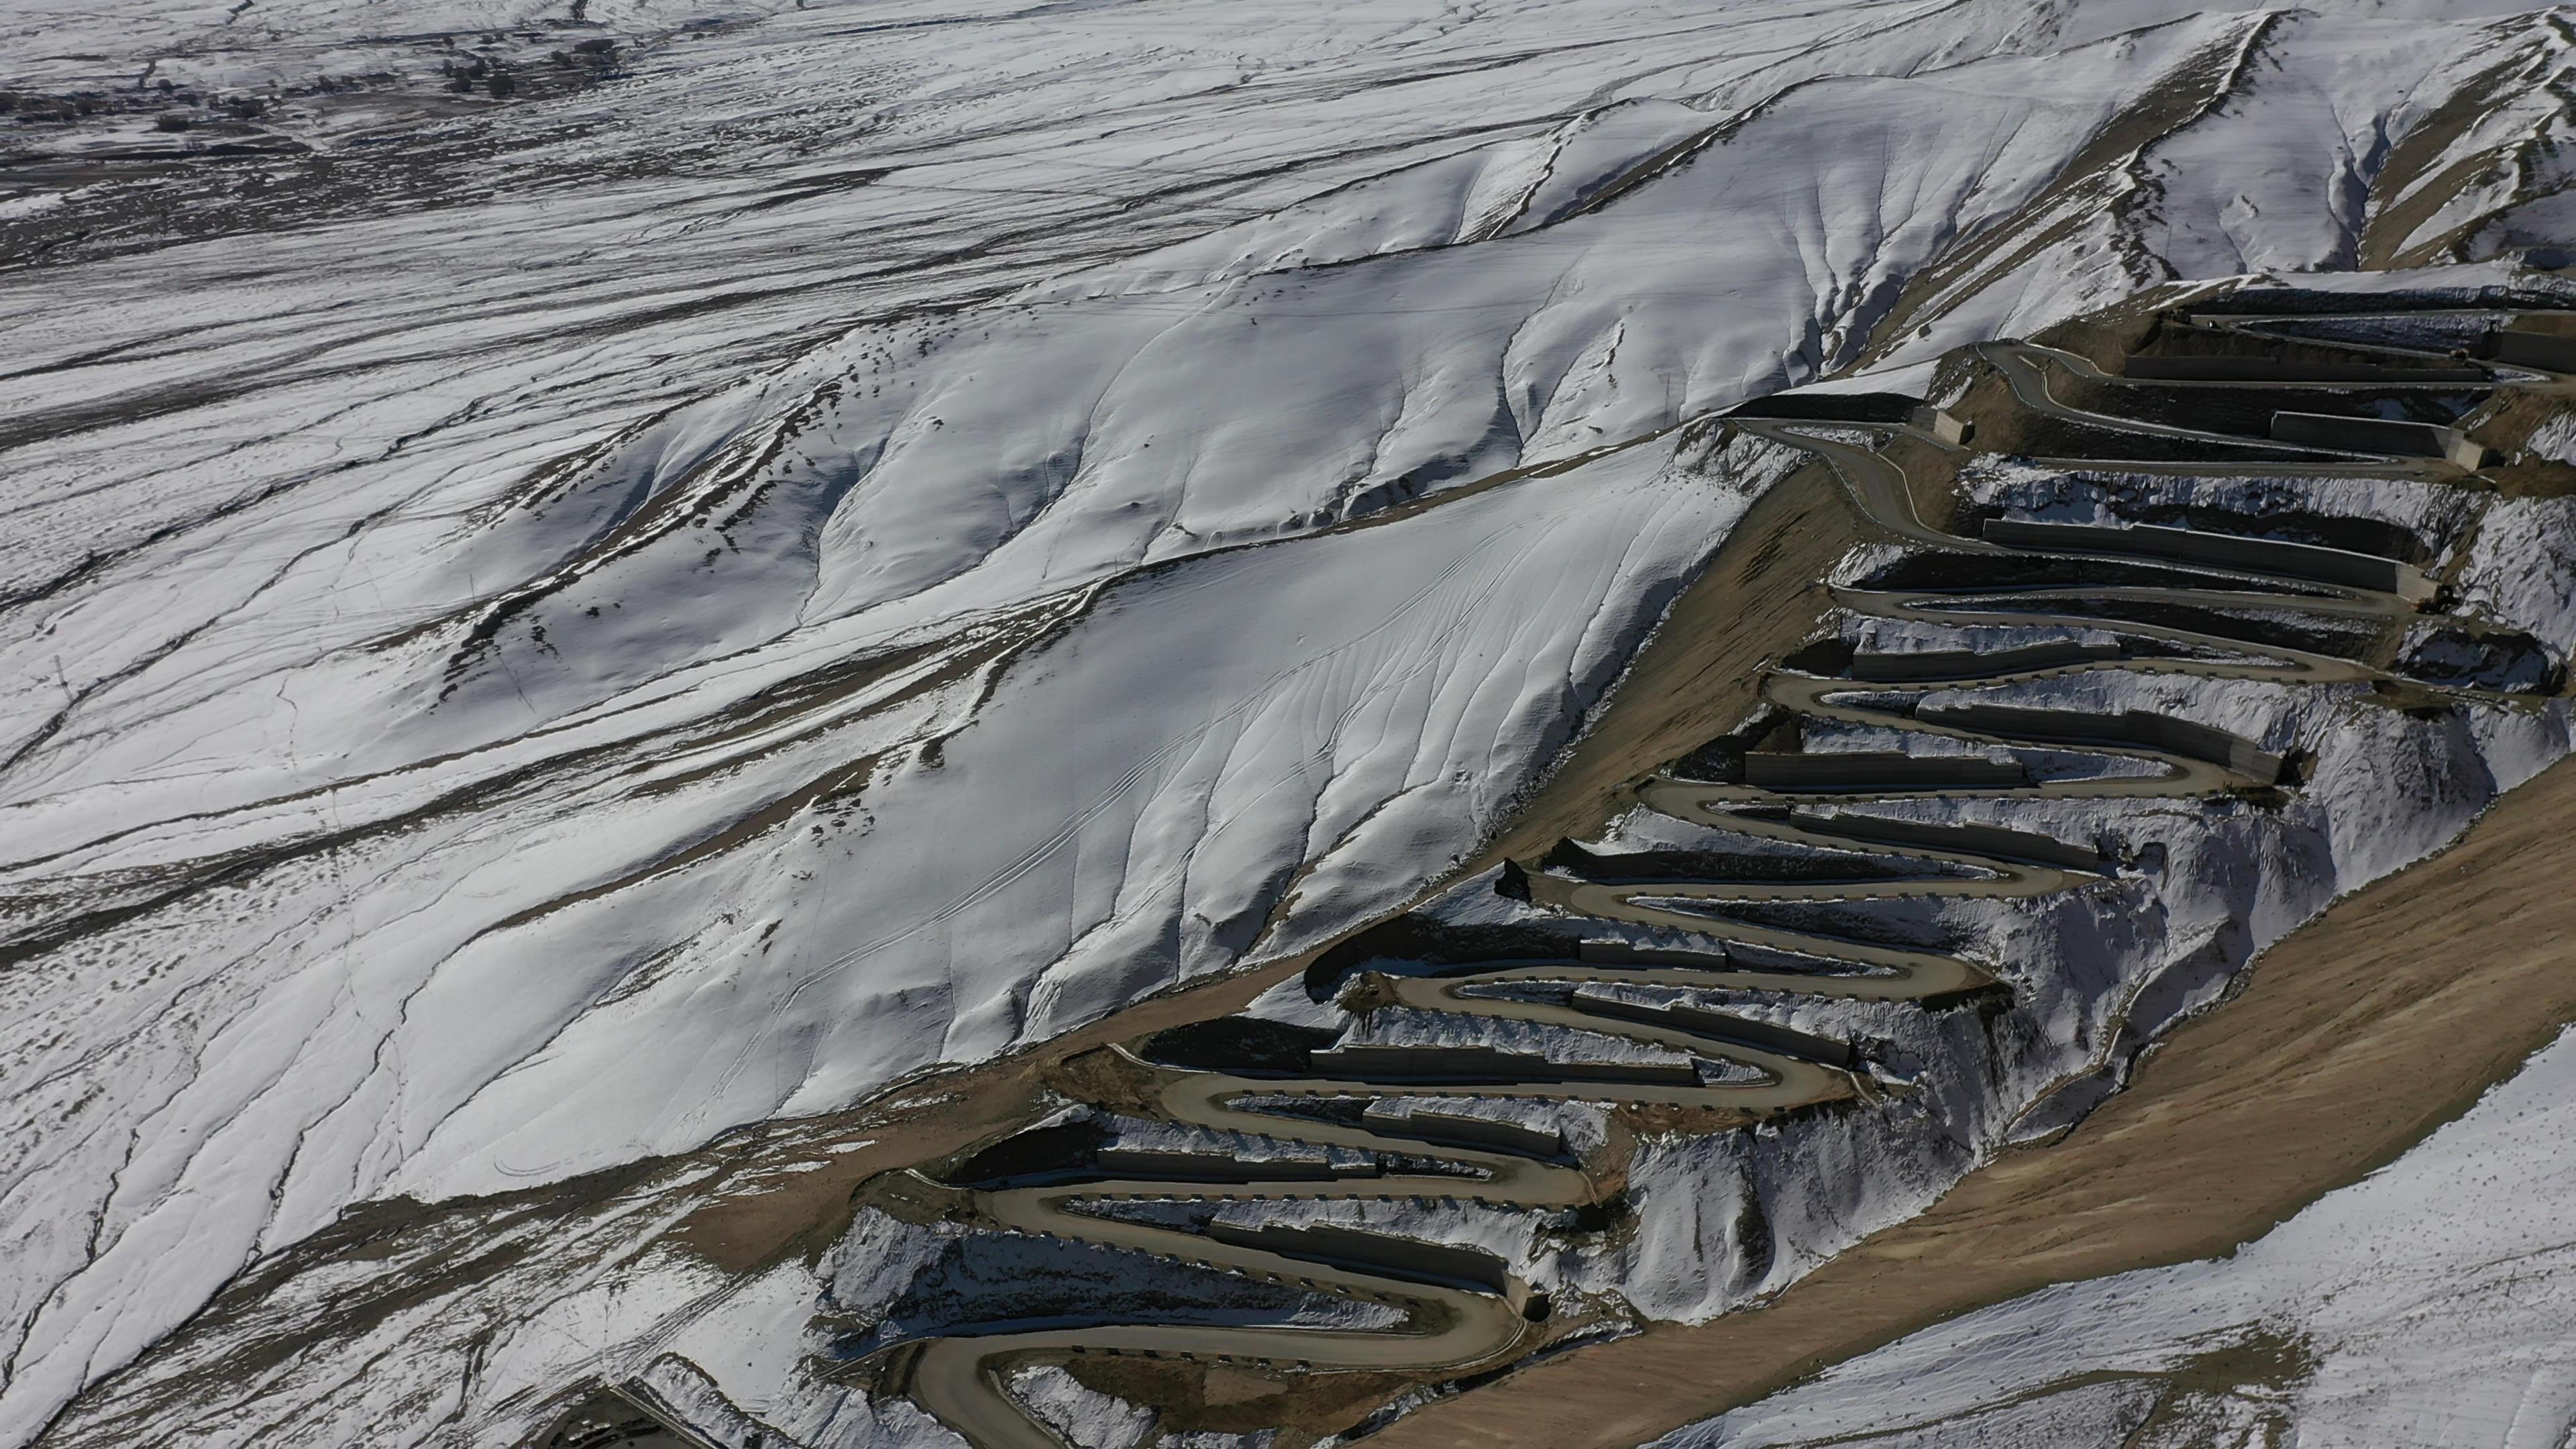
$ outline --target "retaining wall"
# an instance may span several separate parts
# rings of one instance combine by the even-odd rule
[[[2074,743],[2111,743],[2141,746],[2219,764],[2260,784],[2272,784],[2280,777],[2283,757],[2261,750],[2254,742],[2213,727],[2139,710],[2103,713],[1978,704],[1921,707],[1915,717],[1927,723],[1974,732],[2024,739]]]
[[[2159,526],[2115,526],[1988,519],[1981,528],[1985,540],[2013,547],[2058,551],[2130,553],[2339,584],[2393,594],[2415,603],[2432,598],[2436,585],[2419,568],[2389,558],[2328,547]]]
[[[1542,1129],[1499,1119],[1416,1110],[1409,1113],[1395,1112],[1373,1104],[1363,1115],[1363,1125],[1372,1130],[1394,1135],[1494,1148],[1541,1157],[1554,1157],[1563,1151],[1562,1134],[1554,1129]]]
[[[2489,334],[2479,347],[2479,355],[2506,364],[2565,374],[2576,374],[2576,337],[2506,330]]]
[[[1796,392],[1756,398],[1730,409],[1725,416],[1784,421],[1820,421],[1865,424],[1898,424],[1910,421],[1925,399],[1905,394],[1865,392],[1814,393]]]
[[[1579,992],[1577,998],[1584,1010],[1606,1016],[1683,1031],[1721,1042],[1732,1042],[1849,1069],[1858,1064],[1859,1056],[1853,1044],[1719,1011],[1688,1002],[1650,1005]]]
[[[2121,658],[2123,651],[2117,644],[2065,640],[1992,651],[1951,650],[1855,653],[1848,670],[1852,678],[1870,682],[1909,682],[1995,675]]]
[[[1699,1086],[1698,1073],[1686,1063],[1621,1062],[1617,1063],[1558,1062],[1535,1053],[1511,1052],[1483,1046],[1451,1047],[1359,1044],[1311,1055],[1311,1071],[1322,1077],[1345,1076],[1357,1080],[1401,1080],[1495,1082],[1606,1081],[1682,1087]]]
[[[1941,824],[1850,816],[1824,818],[1792,814],[1791,821],[1805,828],[1866,843],[1897,845],[2029,861],[2075,869],[2096,870],[2105,863],[2100,850],[2066,843],[2047,836],[1995,826],[1976,824]]]
[[[1267,1226],[1249,1228],[1216,1221],[1205,1230],[1216,1241],[1297,1258],[1310,1259],[1399,1276],[1460,1283],[1508,1296],[1514,1289],[1508,1262],[1479,1250],[1328,1225],[1305,1227]]]
[[[1944,409],[1927,405],[1912,410],[1907,419],[1909,425],[1947,444],[1963,445],[1974,437],[1975,424],[1961,419]]]
[[[2284,411],[2273,414],[2268,432],[2274,441],[2307,447],[2443,459],[2465,468],[2482,467],[2486,450],[2454,428],[2402,420]]]
[[[1101,1168],[1121,1175],[1153,1180],[1179,1180],[1236,1183],[1377,1175],[1375,1163],[1334,1164],[1322,1160],[1246,1159],[1172,1149],[1103,1147],[1095,1156]]]
[[[1589,964],[1654,965],[1716,971],[1735,970],[1731,956],[1719,944],[1700,950],[1684,950],[1637,946],[1614,940],[1583,940],[1576,945],[1575,960]]]
[[[1745,755],[1745,784],[1778,791],[1868,788],[1961,788],[2014,787],[2028,784],[2028,775],[2020,764],[1959,755],[1914,756],[1887,752],[1844,752],[1805,754],[1755,752]]]
[[[2468,366],[2383,366],[2361,362],[2339,363],[2298,361],[2256,356],[2145,356],[2132,354],[2123,361],[2122,376],[2142,380],[2201,381],[2221,382],[2260,381],[2327,383],[2483,383],[2489,380],[2484,369]]]

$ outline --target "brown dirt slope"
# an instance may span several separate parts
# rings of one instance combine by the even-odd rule
[[[1539,1364],[1501,1383],[1420,1410],[1371,1440],[1372,1449],[1635,1445],[1675,1426],[1740,1404],[1928,1324],[2055,1283],[2227,1253],[2332,1189],[2351,1183],[2455,1117],[2576,1014],[2576,831],[2576,760],[2507,795],[2453,848],[2350,897],[2258,958],[2243,991],[2221,1010],[2184,1025],[2139,1071],[2132,1085],[2054,1146],[2010,1152],[1967,1178],[1925,1215],[1874,1236],[1762,1307],[1694,1328],[1664,1329]]]

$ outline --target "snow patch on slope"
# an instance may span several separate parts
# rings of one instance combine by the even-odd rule
[[[2576,1038],[2562,1036],[2465,1115],[2362,1183],[2334,1192],[2229,1257],[2062,1285],[1958,1318],[1826,1371],[1810,1383],[1657,1441],[1659,1449],[1739,1449],[1820,1444],[1919,1445],[2002,1430],[2002,1418],[2017,1415],[2034,1443],[2106,1449],[2130,1443],[2162,1387],[2144,1376],[2183,1369],[2212,1350],[2258,1341],[2295,1343],[2297,1368],[2284,1382],[2220,1386],[2213,1403],[2183,1406],[2233,1434],[2291,1435],[2300,1446],[2452,1445],[2507,1449],[2558,1445],[2576,1419],[2576,1377],[2568,1374],[2570,1309],[2576,1309],[2576,1170],[2562,1146],[2576,1127]],[[2104,1405],[2083,1381],[2106,1378],[2145,1390]]]

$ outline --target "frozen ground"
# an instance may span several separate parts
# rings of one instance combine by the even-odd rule
[[[2276,11],[2145,5],[1166,2],[596,9],[627,49],[616,75],[535,100],[454,99],[412,35],[568,21],[527,7],[163,7],[12,12],[0,82],[31,95],[129,83],[155,61],[191,85],[264,94],[253,156],[99,171],[106,123],[11,120],[0,204],[0,509],[0,880],[9,926],[0,996],[0,1443],[24,1443],[71,1397],[169,1331],[237,1271],[373,1199],[494,1192],[699,1145],[730,1126],[845,1105],[914,1067],[979,1058],[1406,901],[1467,851],[1586,718],[1645,629],[1773,475],[1731,476],[1660,427],[1866,357],[1900,370],[1962,340],[2022,331],[2169,277],[2481,256],[2550,224],[2518,209],[2559,186],[2564,22],[2539,9],[2419,3]],[[451,98],[354,122],[312,85],[359,70],[376,96]],[[1571,469],[1469,491],[1508,470],[1644,440]],[[2562,595],[2497,577],[2499,605],[2545,612]]]

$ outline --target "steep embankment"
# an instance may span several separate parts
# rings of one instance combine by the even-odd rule
[[[1380,1436],[1385,1444],[1636,1444],[1696,1412],[1741,1404],[1922,1327],[2041,1286],[2232,1251],[2324,1194],[2390,1161],[2502,1081],[2576,1016],[2576,987],[2562,949],[2576,927],[2562,882],[2575,867],[2563,823],[2576,808],[2576,776],[2564,763],[2501,800],[2450,850],[2357,893],[2264,953],[2220,1014],[2184,1025],[2142,1065],[2135,1080],[2058,1142],[2011,1152],[1972,1174],[1922,1216],[1868,1238],[1765,1305],[1700,1327],[1663,1329],[1523,1374],[1508,1385],[1426,1409]],[[1889,1401],[1888,1421],[1914,1417]]]

